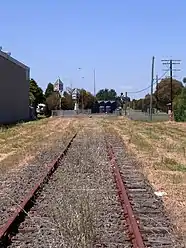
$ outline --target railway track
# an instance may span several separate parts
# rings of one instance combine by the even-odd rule
[[[110,146],[110,156],[116,168],[115,175],[119,174],[118,175],[122,181],[126,190],[129,201],[131,206],[133,210],[133,214],[135,217],[134,227],[138,223],[137,235],[133,236],[133,238],[139,236],[143,240],[143,244],[138,247],[167,248],[175,248],[186,247],[183,243],[179,241],[179,239],[175,234],[169,220],[163,207],[163,203],[160,198],[155,195],[153,189],[149,183],[144,177],[135,161],[126,154],[124,146],[122,139],[118,137],[116,133],[107,133],[107,139]],[[135,239],[133,239],[133,243],[135,243]],[[131,225],[131,222],[128,223]],[[116,177],[116,181],[118,180]]]
[[[105,143],[105,133],[94,123],[90,121],[88,126],[73,136],[63,153],[49,166],[46,174],[27,196],[17,209],[14,214],[0,230],[0,248],[11,247],[27,248],[52,247],[71,247],[75,248],[88,247],[102,247],[139,248],[150,247],[154,248],[161,247],[178,247],[170,231],[167,220],[162,213],[161,205],[154,195],[152,191],[149,191],[150,186],[145,184],[144,179],[135,166],[123,153],[123,144],[115,135],[107,134]]]
[[[44,185],[44,184],[48,182],[49,179],[59,165],[60,161],[64,156],[68,150],[70,146],[77,134],[76,132],[72,137],[63,151],[57,158],[57,159],[50,164],[49,164],[45,174],[44,175],[34,186],[26,196],[23,201],[19,204],[17,204],[17,208],[11,216],[7,221],[0,229],[0,247],[7,247],[11,241],[12,236],[17,232],[17,228],[20,223],[25,217],[25,216],[29,210],[33,205],[37,197],[37,195]]]

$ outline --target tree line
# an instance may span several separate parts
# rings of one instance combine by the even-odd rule
[[[48,84],[46,89],[45,92],[40,88],[37,82],[33,79],[30,80],[30,84],[29,101],[31,106],[35,109],[39,103],[43,103],[46,104],[46,114],[49,115],[51,114],[51,110],[59,110],[57,109],[69,110],[74,109],[74,102],[72,98],[75,89],[70,87],[65,90],[62,97],[58,92],[54,91],[54,85],[51,83]],[[117,101],[117,106],[121,106],[122,102],[122,99],[120,95],[119,97],[114,89],[109,89],[105,88],[107,89],[101,89],[101,90],[97,92],[96,96],[94,97],[91,93],[84,89],[78,89],[77,92],[77,100],[79,104],[79,108],[87,109],[91,109],[96,101],[101,101],[106,100],[104,101],[112,100]]]
[[[172,88],[173,108],[174,112],[175,120],[180,121],[186,121],[186,112],[185,114],[186,108],[186,89],[183,84],[183,83],[175,79],[172,79]],[[170,104],[171,100],[171,82],[169,77],[162,79],[156,86],[155,92],[153,93],[152,98],[152,107],[160,111],[167,112],[168,108],[168,104]],[[133,99],[131,103],[132,108],[146,112],[150,106],[150,94],[147,94],[145,97],[137,100]],[[185,82],[184,81],[185,84],[186,80],[184,80]]]
[[[64,92],[62,98],[59,93],[54,91],[54,87],[52,83],[48,84],[44,93],[42,90],[34,79],[30,79],[30,88],[29,97],[30,105],[36,108],[39,103],[45,103],[47,115],[51,115],[51,110],[63,109],[64,110],[69,110],[74,108],[74,102],[72,96],[74,89],[68,88]],[[78,89],[77,99],[79,103],[79,108],[87,109],[91,109],[95,102],[96,101],[103,101],[113,100],[117,102],[117,106],[123,107],[126,101],[130,103],[130,107],[134,109],[143,111],[147,111],[150,105],[150,96],[148,93],[144,98],[138,99],[133,99],[131,102],[129,97],[126,99],[121,92],[119,96],[114,89],[109,89],[105,88],[98,91],[95,97],[89,92],[84,89]],[[173,106],[174,110],[175,120],[180,121],[186,121],[186,89],[183,85],[183,83],[173,78],[172,82],[172,86]],[[152,97],[152,106],[156,109],[167,113],[168,105],[171,101],[171,87],[170,78],[163,78],[157,85]],[[186,78],[184,82],[186,82]]]

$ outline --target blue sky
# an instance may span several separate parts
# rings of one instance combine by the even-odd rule
[[[185,32],[186,20],[186,0],[158,0],[154,1],[146,0],[73,0],[34,0],[30,1],[16,0],[1,0],[1,10],[0,21],[1,25],[0,40],[0,46],[7,51],[11,51],[13,57],[23,62],[31,68],[31,75],[44,90],[49,82],[54,82],[59,75],[64,82],[65,86],[70,86],[71,82],[74,87],[83,87],[92,92],[93,92],[93,69],[96,68],[96,89],[106,88],[115,88],[117,92],[134,91],[147,87],[150,83],[151,77],[151,59],[153,55],[156,57],[155,66],[155,72],[162,76],[164,67],[161,63],[161,59],[181,59],[181,72],[176,72],[177,79],[181,80],[186,74],[186,36]],[[129,96],[137,98],[147,93],[147,91],[139,94],[130,94]],[[78,71],[79,66],[82,70]]]

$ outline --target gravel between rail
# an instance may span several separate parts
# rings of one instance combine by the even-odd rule
[[[29,213],[29,215],[20,226],[18,234],[14,237],[11,247],[27,248],[32,247],[71,247],[75,248],[88,247],[123,247],[127,248],[132,246],[125,231],[123,223],[125,223],[122,216],[121,206],[118,200],[110,163],[107,154],[106,147],[104,141],[104,135],[99,126],[94,126],[91,121],[88,126],[83,129],[77,136],[73,142],[71,147],[66,156],[62,161],[61,165],[53,175],[52,178],[44,188],[37,200],[36,204]]]
[[[15,168],[9,170],[5,173],[0,173],[0,225],[1,227],[17,208],[21,201],[24,197],[41,177],[45,173],[47,165],[50,163],[60,154],[77,128],[74,125],[73,121],[69,126],[67,126],[68,130],[64,130],[57,138],[52,140],[52,144],[44,149],[43,148],[40,152],[36,152],[36,157],[30,161],[26,162],[24,165],[15,167]]]

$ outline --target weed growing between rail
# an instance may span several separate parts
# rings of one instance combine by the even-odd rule
[[[105,119],[100,122],[111,131],[109,132],[117,132],[123,139],[129,153],[135,155],[138,161],[140,162],[142,171],[147,177],[155,189],[156,190],[162,190],[167,192],[167,196],[163,197],[166,209],[170,213],[176,229],[181,235],[186,236],[186,127],[185,123],[172,123],[168,122],[154,123],[148,123],[137,121],[133,121],[123,118],[114,121],[107,119]]]

